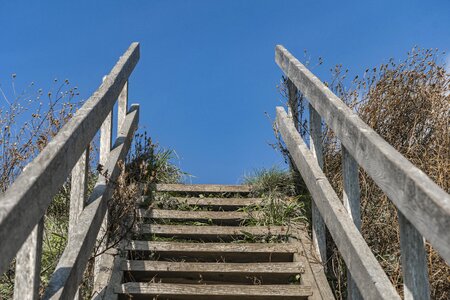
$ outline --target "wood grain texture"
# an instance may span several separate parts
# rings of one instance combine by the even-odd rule
[[[70,194],[69,226],[68,227],[68,239],[71,239],[77,225],[78,220],[79,216],[84,208],[86,201],[87,197],[88,181],[89,157],[89,145],[85,152],[84,151],[74,168],[72,170]],[[81,299],[78,291],[73,299],[75,300]]]
[[[87,192],[89,160],[89,149],[86,149],[81,156],[72,171],[71,185],[70,194],[70,207],[69,216],[68,235],[69,240],[77,224],[78,218],[82,211],[85,205],[87,196]]]
[[[303,279],[302,284],[313,287],[313,295],[307,299],[312,300],[318,299],[329,300],[334,300],[335,298],[330,286],[323,266],[317,254],[311,239],[308,235],[307,231],[303,230],[295,230],[293,236],[292,240],[296,239],[296,244],[300,246],[299,253],[294,254],[294,260],[303,260],[306,267],[305,272],[302,276]]]
[[[25,169],[4,194],[0,196],[0,238],[2,242],[0,246],[0,273],[4,273],[12,260],[23,243],[44,214],[51,201],[67,178],[80,156],[97,132],[104,119],[111,110],[120,92],[139,59],[139,43],[133,43],[114,67],[105,81],[49,143],[43,150]]]
[[[109,268],[111,268],[110,262],[109,258],[105,263],[102,263],[102,268],[107,268],[110,276],[107,280],[107,285],[105,285],[101,282],[97,282],[98,285],[94,284],[94,288],[91,300],[118,300],[118,294],[114,292],[116,288],[120,288],[120,285],[123,281],[123,273],[121,269],[121,264],[124,259],[118,254],[114,256],[113,264],[112,269],[109,273]]]
[[[360,197],[359,172],[359,166],[353,158],[343,146],[342,148],[342,164],[343,186],[343,204],[353,222],[359,231],[361,231]],[[347,294],[349,300],[356,300],[363,299],[354,281],[353,280],[349,271],[347,271]]]
[[[278,45],[276,49],[275,59],[277,63],[284,72],[307,98],[310,103],[323,118],[356,161],[373,179],[414,227],[427,239],[446,261],[450,263],[450,204],[450,196],[419,169],[410,162],[383,139],[365,123],[315,76],[282,46]]]
[[[312,154],[298,133],[282,107],[278,107],[276,120],[278,128],[288,149],[302,176],[328,228],[333,239],[336,244],[360,291],[365,299],[400,299],[395,289],[390,282],[386,275],[358,230],[348,216],[346,210],[338,197]]]
[[[192,284],[177,284],[155,283],[141,283],[129,282],[121,285],[115,292],[130,295],[139,295],[167,297],[183,296],[183,299],[192,299],[189,297],[207,297],[207,299],[245,299],[250,296],[255,297],[260,297],[257,299],[274,299],[272,298],[288,299],[292,298],[297,299],[300,297],[306,297],[311,295],[311,288],[299,285],[220,285],[216,284],[212,285]]]
[[[187,211],[171,210],[153,209],[147,210],[143,209],[139,209],[137,212],[137,216],[143,218],[161,219],[180,220],[214,221],[238,222],[249,218],[249,213],[244,212],[232,211]]]
[[[204,193],[247,193],[251,192],[251,187],[246,185],[226,185],[204,184],[156,184],[156,191],[161,192],[181,192]]]
[[[92,300],[109,299],[111,298],[106,298],[107,287],[112,283],[113,277],[117,272],[122,273],[120,270],[120,265],[117,269],[116,264],[116,259],[119,255],[118,250],[114,248],[109,249],[103,254],[97,278],[95,279],[92,291]]]
[[[142,224],[140,227],[140,234],[153,234],[165,237],[174,237],[198,239],[219,239],[221,238],[225,239],[230,237],[237,238],[248,236],[248,235],[253,236],[279,235],[283,236],[289,234],[289,228],[285,226],[252,226],[246,227],[224,226],[204,226],[182,225],[171,225],[149,224]]]
[[[118,98],[118,111],[117,126],[117,130],[121,130],[120,129],[128,111],[128,81],[127,81],[124,86]]]
[[[107,161],[109,154],[111,150],[113,133],[113,109],[107,116],[102,124],[100,130],[99,163],[103,168]],[[107,241],[106,235],[108,224],[108,212],[106,212],[99,231],[97,238],[98,244],[96,247],[99,253],[103,252],[105,250]],[[99,273],[102,256],[101,255],[94,258],[94,268],[93,273],[94,281],[96,281]]]
[[[296,274],[300,272],[303,264],[298,262],[282,263],[222,263],[218,262],[214,263],[202,263],[180,262],[151,261],[135,260],[127,260],[122,263],[122,270],[125,271],[172,272],[215,273],[242,273],[251,274],[256,273],[260,274],[265,273],[279,273]]]
[[[303,272],[303,264],[299,262],[235,263],[223,262],[179,262],[157,261],[133,260],[123,261],[122,268],[133,281],[144,282],[148,282],[152,280],[174,283],[210,283],[219,282],[223,284],[234,283],[242,283],[253,284],[255,279],[264,284],[288,284],[290,279]]]
[[[398,212],[398,216],[400,232],[400,238],[401,256],[404,293],[404,300],[423,299],[430,299],[430,291],[428,275],[428,268],[426,252],[423,238],[410,222],[403,216],[401,212]]]
[[[226,252],[235,253],[241,252],[254,253],[263,253],[267,252],[274,253],[294,253],[298,251],[296,246],[286,243],[269,243],[265,244],[255,243],[208,243],[207,245],[200,243],[167,242],[133,240],[125,245],[124,249],[128,251],[134,250],[143,251],[166,252],[172,252],[176,251],[183,252],[209,252],[228,253]]]
[[[208,206],[214,209],[233,209],[241,207],[250,206],[259,206],[265,204],[263,198],[220,198],[210,197],[206,198],[192,197],[171,197],[176,200],[182,204],[185,204],[191,206],[196,206],[203,207]]]
[[[41,267],[42,247],[43,239],[44,219],[42,219],[35,227],[19,251],[16,258],[16,264],[14,284],[14,300],[35,300],[39,299],[40,277]]]
[[[132,106],[120,131],[106,163],[105,168],[108,172],[110,180],[107,184],[104,176],[100,176],[88,200],[87,205],[81,214],[78,220],[78,225],[72,239],[70,239],[62,255],[46,289],[43,299],[72,299],[74,296],[81,281],[86,266],[96,241],[96,238],[98,233],[107,208],[107,200],[112,196],[113,190],[113,186],[111,182],[114,182],[120,173],[118,162],[124,159],[127,153],[139,119],[139,106]]]
[[[323,168],[323,157],[322,134],[322,120],[320,116],[314,108],[309,104],[310,130],[310,150],[313,156],[315,157],[320,168]],[[312,233],[313,243],[321,261],[325,262],[327,261],[326,244],[326,227],[322,217],[314,200],[311,205],[312,205]],[[297,126],[296,128],[297,132],[298,130]]]

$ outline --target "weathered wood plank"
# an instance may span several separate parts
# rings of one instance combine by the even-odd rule
[[[296,262],[282,263],[279,262],[275,263],[222,263],[218,262],[214,263],[201,263],[179,262],[152,261],[134,260],[127,260],[122,263],[122,270],[125,271],[152,272],[172,272],[217,273],[244,273],[248,274],[259,273],[257,274],[270,273],[295,274],[299,273],[304,264]]]
[[[213,209],[233,209],[241,207],[250,206],[259,206],[264,205],[264,199],[260,198],[217,198],[209,197],[205,198],[191,197],[186,198],[184,197],[171,197],[176,200],[180,203],[185,204],[191,206],[197,206],[202,207],[209,206]]]
[[[98,275],[94,282],[92,293],[93,297],[91,298],[94,300],[107,299],[111,299],[105,297],[107,288],[113,278],[114,271],[119,271],[121,273],[120,266],[118,270],[114,270],[115,266],[116,256],[120,255],[116,249],[112,248],[107,250],[103,255],[100,266]]]
[[[175,237],[195,239],[226,239],[230,237],[235,238],[250,236],[255,236],[278,235],[284,236],[289,234],[289,228],[285,226],[251,226],[247,227],[225,226],[204,226],[182,225],[171,225],[149,224],[142,224],[140,227],[140,234],[153,234],[165,237]]]
[[[400,232],[400,240],[401,254],[404,294],[404,300],[423,299],[430,299],[430,290],[428,276],[428,267],[426,257],[426,252],[423,238],[410,222],[404,217],[400,211],[398,211],[398,216]]]
[[[101,126],[100,130],[99,163],[102,167],[106,164],[109,154],[111,150],[113,134],[113,111],[112,109],[105,119]],[[107,241],[108,214],[108,211],[106,211],[103,221],[97,236],[97,243],[96,247],[98,254],[104,251],[106,247]],[[94,258],[94,268],[93,273],[94,281],[96,281],[99,273],[102,258],[102,254]]]
[[[25,240],[42,217],[54,196],[67,178],[69,173],[86,147],[95,135],[104,119],[113,107],[114,103],[137,62],[139,58],[139,43],[133,43],[114,67],[103,84],[98,89],[86,102],[43,150],[26,168],[4,194],[0,196],[0,238],[2,242],[0,246],[0,275],[6,271],[10,263]]]
[[[276,49],[276,62],[284,72],[307,98],[311,104],[323,118],[360,166],[368,173],[402,213],[434,247],[446,261],[450,263],[450,205],[450,196],[419,169],[410,162],[383,139],[371,128],[366,124],[346,105],[335,95],[315,76],[283,47],[279,45]]]
[[[299,297],[306,297],[311,295],[311,288],[299,285],[221,285],[217,284],[211,285],[187,284],[150,283],[140,283],[130,282],[121,285],[115,292],[134,296],[141,295],[151,296],[170,297],[183,296],[183,299],[191,299],[191,297],[207,297],[207,299],[247,299],[247,297],[258,297],[258,299],[270,299],[277,298],[288,299],[292,298],[299,299]]]
[[[343,204],[353,222],[359,231],[361,231],[360,199],[359,170],[359,166],[344,147],[342,147],[342,163],[343,185]],[[351,277],[350,273],[347,269],[347,292],[349,300],[356,300],[363,299],[355,283]]]
[[[19,251],[16,258],[16,265],[14,285],[14,300],[35,300],[39,299],[40,278],[41,266],[42,247],[43,239],[44,219],[42,218],[33,230]]]
[[[125,245],[124,249],[128,251],[134,250],[141,251],[164,252],[190,252],[194,253],[205,252],[228,253],[240,253],[244,252],[249,253],[294,253],[299,250],[294,245],[287,243],[269,243],[265,244],[253,243],[208,243],[207,245],[200,243],[165,242],[153,241],[146,241],[134,240]]]
[[[118,294],[114,292],[115,288],[118,288],[123,281],[123,273],[121,269],[121,266],[123,259],[118,252],[116,255],[113,255],[113,264],[111,265],[110,256],[107,261],[102,261],[101,269],[103,268],[108,269],[105,271],[109,273],[109,278],[104,278],[100,277],[102,282],[98,281],[94,283],[94,287],[91,300],[118,300]],[[103,279],[107,280],[106,283]]]
[[[210,261],[214,262],[218,261],[235,262],[285,262],[292,261],[292,255],[298,250],[294,245],[287,243],[269,243],[265,244],[253,243],[189,243],[148,241],[132,241],[124,247],[125,250],[140,253],[151,253],[162,259],[182,258],[185,261]]]
[[[153,209],[147,210],[143,209],[139,209],[137,212],[137,216],[143,218],[161,219],[182,220],[188,220],[209,221],[238,222],[249,218],[250,217],[249,213],[244,212],[232,211],[183,211],[171,210]],[[257,217],[257,212],[255,212],[255,217]]]
[[[178,262],[156,261],[134,260],[129,260],[122,263],[122,269],[135,281],[141,282],[145,281],[147,282],[153,280],[174,283],[186,283],[190,281],[193,283],[199,282],[204,283],[221,282],[222,284],[231,283],[245,283],[252,284],[255,277],[265,284],[288,284],[290,279],[303,272],[303,264],[298,262],[243,263],[213,262]]]
[[[299,131],[299,108],[297,94],[298,94],[298,90],[297,88],[289,78],[287,79],[288,99],[288,114],[293,120],[295,128]]]
[[[303,266],[303,272],[300,278],[300,284],[307,286],[311,286],[312,291],[312,295],[307,300],[323,300],[320,293],[319,288],[313,275],[310,265],[305,256],[305,253],[301,244],[301,243],[294,238],[289,238],[289,242],[297,246],[300,252],[295,253],[293,257],[293,262],[302,262]]]
[[[226,185],[204,184],[156,184],[156,191],[161,192],[178,192],[201,193],[247,193],[251,192],[251,187],[247,185]]]
[[[72,173],[70,195],[69,225],[68,228],[68,239],[71,239],[78,221],[79,216],[84,208],[86,201],[87,196],[88,180],[89,158],[89,145],[84,153],[82,154],[74,168],[72,169]],[[73,300],[81,299],[78,291]]]
[[[68,234],[68,238],[70,239],[76,227],[79,215],[80,215],[85,205],[87,196],[88,173],[89,165],[89,147],[83,153],[75,166],[72,171],[71,185],[70,194],[70,206],[69,215]]]
[[[315,158],[309,150],[290,120],[282,107],[278,107],[276,120],[278,128],[291,155],[301,173],[310,193],[311,193],[332,237],[338,248],[358,287],[364,298],[369,299],[400,299],[395,289],[390,282],[386,275],[358,230],[349,217],[344,207],[326,177],[323,173]]]
[[[323,157],[322,134],[322,120],[320,116],[314,108],[309,104],[310,130],[310,150],[312,154],[316,159],[320,168],[323,168]],[[317,252],[322,263],[327,261],[326,244],[326,227],[322,217],[314,201],[312,201],[312,233],[313,243]]]
[[[120,128],[122,124],[125,119],[128,109],[128,81],[127,81],[124,86],[119,96],[118,101],[118,116],[117,121],[118,119],[117,126],[117,130],[120,130]]]
[[[302,284],[312,287],[313,295],[308,300],[322,299],[323,300],[334,300],[335,298],[327,279],[323,265],[318,258],[318,255],[310,238],[306,230],[295,230],[293,239],[297,239],[297,243],[295,243],[301,247],[299,253],[294,255],[294,260],[299,260],[299,256],[304,263],[306,268],[302,278]]]
[[[123,160],[130,146],[133,135],[138,123],[139,115],[139,106],[132,106],[120,131],[106,163],[105,168],[108,172],[110,179],[107,184],[104,176],[100,176],[88,200],[88,204],[79,217],[77,226],[72,239],[70,239],[62,255],[46,289],[43,299],[72,299],[82,279],[83,273],[96,241],[96,238],[107,208],[107,200],[112,196],[113,190],[112,182],[116,180],[120,172],[118,161]]]

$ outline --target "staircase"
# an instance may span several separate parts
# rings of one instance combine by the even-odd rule
[[[446,262],[450,262],[450,195],[385,141],[287,50],[279,44],[275,50],[275,60],[288,79],[289,103],[294,103],[299,91],[309,102],[308,142],[301,137],[291,112],[277,106],[276,127],[311,196],[311,218],[312,244],[306,229],[300,226],[248,226],[248,216],[241,208],[264,204],[263,199],[253,198],[248,186],[203,185],[157,185],[156,192],[171,195],[161,204],[147,199],[136,209],[139,220],[133,238],[118,249],[110,249],[94,258],[92,299],[191,299],[333,299],[321,262],[330,261],[326,251],[331,238],[347,268],[348,299],[402,299],[361,234],[359,173],[361,169],[368,174],[396,208],[398,213],[403,293],[406,299],[430,299],[427,254],[424,241],[430,244]],[[95,92],[32,162],[28,164],[10,187],[0,197],[0,274],[14,274],[14,299],[72,299],[77,296],[94,249],[107,249],[108,202],[111,197],[139,121],[139,105],[128,105],[128,80],[140,57],[139,43],[132,43]],[[71,187],[67,244],[46,286],[41,286],[43,237],[45,215],[54,197],[69,180]],[[323,172],[322,129],[325,123],[334,132],[341,146],[343,189],[341,199]],[[91,193],[88,189],[89,146],[99,133],[100,137],[98,160],[104,173],[99,175]],[[117,105],[117,119],[112,112]]]
[[[250,197],[250,190],[248,186],[202,185],[170,185],[162,184],[157,186],[157,192],[169,195],[159,204],[146,198],[138,206],[136,210],[138,221],[134,238],[123,246],[121,256],[116,256],[116,268],[112,277],[118,279],[109,297],[117,297],[121,299],[322,299],[301,241],[298,237],[299,228],[290,228],[283,226],[244,226],[250,215],[239,208],[264,205],[263,199]],[[160,209],[163,201],[172,203],[172,209]],[[280,242],[259,242],[269,237]]]

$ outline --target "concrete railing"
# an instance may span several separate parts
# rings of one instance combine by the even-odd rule
[[[349,299],[400,299],[396,291],[360,233],[361,220],[360,215],[360,195],[358,171],[360,165],[396,206],[398,210],[402,267],[405,299],[429,299],[430,295],[424,237],[436,249],[446,262],[450,263],[450,196],[390,145],[366,124],[303,65],[282,46],[276,46],[275,61],[288,77],[289,90],[293,96],[299,89],[309,102],[310,124],[310,148],[303,140],[297,130],[291,117],[281,107],[277,107],[277,127],[313,198],[312,215],[313,242],[320,258],[323,262],[327,262],[325,233],[327,227],[349,270]],[[322,170],[323,164],[322,141],[322,120],[328,125],[340,140],[342,147],[342,165],[344,185],[344,199],[340,200]]]
[[[98,234],[105,225],[105,217],[107,210],[107,200],[112,196],[113,188],[112,184],[119,174],[118,162],[126,157],[134,132],[138,125],[139,113],[139,105],[132,105],[128,110],[128,79],[139,59],[139,43],[133,43],[117,63],[98,89],[86,102],[33,161],[28,165],[17,179],[0,198],[0,273],[4,273],[9,267],[12,260],[16,256],[16,266],[14,290],[14,299],[37,299],[39,295],[44,214],[56,194],[71,174],[71,185],[68,242],[45,291],[44,299],[72,299],[76,296],[84,271],[94,249]],[[100,175],[91,194],[87,196],[87,182],[89,154],[89,144],[100,129],[100,152],[99,163],[103,165],[104,174],[108,174],[108,181],[104,176]],[[112,111],[118,98],[117,137],[112,147]]]

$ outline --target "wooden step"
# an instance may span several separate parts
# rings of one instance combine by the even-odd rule
[[[163,237],[185,238],[188,239],[208,241],[213,240],[230,240],[245,237],[257,237],[274,235],[277,236],[288,236],[288,226],[248,226],[244,227],[228,226],[204,226],[182,225],[172,225],[150,224],[142,224],[140,227],[140,234],[151,234]]]
[[[150,218],[154,220],[165,220],[188,221],[194,221],[209,222],[223,224],[232,224],[242,222],[250,217],[249,213],[234,211],[185,211],[173,210],[151,209],[147,210],[143,209],[136,210],[138,218]],[[258,215],[255,211],[255,217]]]
[[[148,299],[149,296],[160,297],[163,299],[238,299],[304,299],[312,294],[311,287],[299,285],[232,285],[216,284],[212,285],[196,284],[153,283],[147,283],[129,282],[120,285],[115,292],[133,297],[133,299]]]
[[[122,263],[122,270],[128,272],[129,280],[144,282],[151,281],[154,277],[158,282],[183,283],[191,282],[195,283],[199,282],[204,283],[212,282],[231,283],[264,284],[287,284],[294,279],[296,275],[301,275],[304,267],[301,262],[279,263],[216,263],[180,262],[152,261],[134,260],[127,260]]]
[[[221,209],[226,210],[234,209],[242,207],[251,206],[260,206],[264,205],[264,199],[260,198],[230,198],[208,197],[172,197],[171,198],[177,200],[180,204],[184,204],[189,206],[208,207],[215,210]]]
[[[263,244],[259,243],[189,243],[169,242],[147,241],[132,241],[125,246],[124,250],[129,251],[132,258],[136,254],[140,254],[137,256],[148,257],[150,253],[160,259],[175,259],[187,261],[197,261],[214,262],[218,261],[233,262],[285,262],[292,261],[293,255],[299,250],[296,245],[288,243],[267,243]]]
[[[247,185],[226,185],[204,184],[156,184],[156,191],[161,192],[175,192],[198,193],[247,193],[251,192],[251,187]]]

